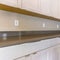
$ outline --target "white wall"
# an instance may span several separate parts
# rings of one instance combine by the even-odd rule
[[[60,38],[58,37],[56,38],[44,40],[39,42],[38,40],[38,42],[30,43],[21,44],[8,47],[6,47],[0,48],[0,60],[12,60],[18,57],[23,56],[27,54],[29,54],[35,51],[39,50],[43,51],[42,50],[52,46],[59,45],[60,43]],[[59,50],[59,52],[60,52],[60,51]]]
[[[55,21],[46,19],[33,17],[24,15],[18,15],[21,17],[20,24],[21,28],[20,26],[21,31],[35,31],[38,30],[36,31],[47,30],[60,30],[60,22]],[[59,26],[59,28],[57,28],[57,23]],[[45,27],[43,27],[43,24],[45,24]]]
[[[8,31],[6,30],[10,31],[8,30],[13,31],[35,31],[38,30],[36,31],[47,30],[60,30],[60,26],[60,22],[55,21],[41,18],[33,17],[25,15],[19,14],[14,13],[0,10],[0,24],[1,28],[0,26],[0,31]],[[19,21],[20,25],[17,27],[14,26],[14,21],[17,19]],[[45,25],[45,27],[43,27],[43,22]],[[58,24],[59,26],[58,25],[59,28],[57,28],[57,26]]]

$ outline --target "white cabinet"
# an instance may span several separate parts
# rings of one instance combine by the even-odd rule
[[[25,9],[33,12],[37,12],[38,10],[38,4],[39,0],[22,0],[22,9]]]
[[[58,57],[58,50],[57,52],[56,48],[52,47],[52,48],[45,49],[47,50],[40,51],[40,59],[38,60],[59,60]]]
[[[46,50],[42,50],[44,51],[40,51],[40,56],[39,60],[49,60],[47,59],[48,53],[48,51]]]
[[[0,3],[5,4],[10,6],[17,7],[17,0],[0,0]]]
[[[58,60],[58,54],[55,48],[53,47],[54,48],[49,48],[48,51],[48,57],[47,55],[48,59],[49,60]]]
[[[60,20],[60,0],[58,0],[58,15],[57,15]]]
[[[59,13],[58,11],[59,15],[59,20],[60,18],[60,0],[59,1],[59,5],[58,9],[59,7]]]
[[[58,18],[59,14],[58,16],[59,10],[58,12],[59,8],[58,6],[59,6],[58,2],[60,1],[56,0],[51,0],[50,3],[50,12],[52,17]]]
[[[40,12],[39,13],[50,16],[51,15],[50,12],[50,0],[39,0],[39,10]]]
[[[22,7],[22,3],[21,5],[22,1],[23,0],[18,0],[18,8],[21,8]]]
[[[57,18],[60,18],[60,1],[58,0],[39,0],[39,13],[49,16]]]
[[[60,44],[56,49],[58,53],[58,60],[60,60]]]

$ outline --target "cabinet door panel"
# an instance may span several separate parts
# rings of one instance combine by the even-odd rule
[[[5,4],[10,6],[17,7],[17,0],[0,0],[0,3]]]
[[[58,0],[58,14],[57,16],[60,20],[60,0]]]
[[[21,8],[22,4],[22,0],[18,0],[18,8]]]
[[[58,13],[59,7],[58,9],[59,4],[58,6],[58,0],[51,0],[50,2],[50,6],[51,16],[57,18],[58,18]]]
[[[38,0],[22,0],[22,8],[30,11],[37,12],[38,10]]]
[[[58,60],[60,60],[60,45],[56,47],[56,48],[58,55]]]
[[[40,13],[46,15],[50,16],[50,0],[39,0],[39,9]]]
[[[53,47],[51,48],[49,48],[48,51],[48,60],[58,60],[58,54],[55,48]]]
[[[40,52],[40,56],[39,60],[47,60],[48,52],[49,51],[45,50]]]

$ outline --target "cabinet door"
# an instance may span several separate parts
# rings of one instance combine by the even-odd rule
[[[39,10],[40,12],[39,13],[50,16],[50,0],[39,0]]]
[[[60,60],[60,45],[56,47],[56,49],[58,53],[58,60]]]
[[[38,10],[38,0],[22,0],[22,8],[33,12],[37,12]]]
[[[5,4],[10,6],[17,7],[17,0],[0,0],[0,3]]]
[[[17,17],[18,15],[19,14],[8,12],[4,11],[0,11],[0,31],[19,31],[20,29],[19,25],[20,27],[19,22],[20,21],[19,18]]]
[[[49,48],[48,51],[48,60],[58,60],[58,54],[55,48],[53,47],[51,48]]]
[[[23,0],[18,0],[18,8],[21,8],[22,7],[22,3],[21,5],[22,1]]]
[[[60,20],[60,0],[58,0],[58,15],[57,15]]]
[[[40,51],[40,58],[37,60],[49,60],[47,59],[48,55],[48,51],[46,50],[42,51]]]
[[[59,7],[58,9],[59,4],[57,3],[60,1],[56,0],[50,0],[50,9],[51,13],[50,11],[52,17],[58,18],[58,13]]]

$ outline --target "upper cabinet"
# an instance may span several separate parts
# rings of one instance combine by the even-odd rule
[[[17,7],[17,0],[0,0],[0,3],[10,6]]]
[[[0,3],[1,10],[5,10],[14,12],[18,13],[32,16],[37,17],[44,18],[45,19],[56,20],[60,21],[60,2],[59,4],[60,1],[56,0],[11,0],[13,1],[7,0],[0,0],[1,5]],[[13,7],[8,7],[11,6]],[[15,7],[17,8],[12,8]],[[5,4],[5,5],[4,6],[4,4]],[[7,5],[9,6],[6,6]],[[7,8],[9,9],[6,9]],[[21,9],[18,9],[19,8]]]
[[[58,18],[60,18],[60,0],[58,0]]]
[[[22,0],[17,0],[18,8],[21,8],[22,6]]]
[[[39,0],[39,10],[40,12],[39,13],[49,16],[51,15],[50,10],[50,0]]]
[[[50,0],[50,12],[52,17],[54,17],[58,18],[59,14],[59,1],[57,0]]]
[[[34,12],[38,12],[38,4],[39,0],[22,0],[21,4],[22,2],[22,9],[24,9]]]

